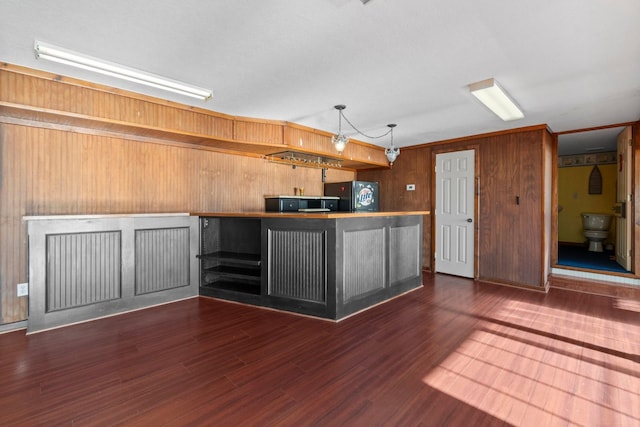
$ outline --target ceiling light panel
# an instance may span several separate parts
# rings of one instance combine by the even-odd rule
[[[206,101],[212,97],[212,91],[208,89],[202,88],[132,68],[106,61],[41,42],[36,40],[34,46],[36,58],[48,60],[118,78],[175,93]]]
[[[483,103],[488,108],[497,115],[504,121],[510,121],[524,118],[524,114],[516,104],[498,83],[494,78],[489,79],[474,83],[469,86],[471,93]]]

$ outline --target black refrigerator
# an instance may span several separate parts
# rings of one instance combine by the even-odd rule
[[[340,197],[338,211],[363,212],[373,212],[378,211],[378,182],[354,181],[346,181],[348,182],[324,183],[324,196],[335,196]]]

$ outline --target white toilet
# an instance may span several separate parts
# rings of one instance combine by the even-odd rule
[[[589,240],[589,251],[602,252],[603,248],[602,242],[608,237],[612,215],[608,214],[590,213],[582,213],[583,235]]]

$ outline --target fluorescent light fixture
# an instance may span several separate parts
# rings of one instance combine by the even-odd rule
[[[188,84],[124,66],[106,61],[41,42],[36,40],[34,46],[36,58],[48,60],[95,72],[133,82],[149,86],[206,101],[212,97],[212,90],[196,87]]]
[[[503,120],[507,121],[525,118],[524,114],[515,103],[493,78],[488,79],[468,85],[471,93],[477,98],[486,106]]]

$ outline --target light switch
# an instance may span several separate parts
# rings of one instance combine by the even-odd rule
[[[406,191],[414,191],[415,189],[415,184],[407,184],[406,187]]]

